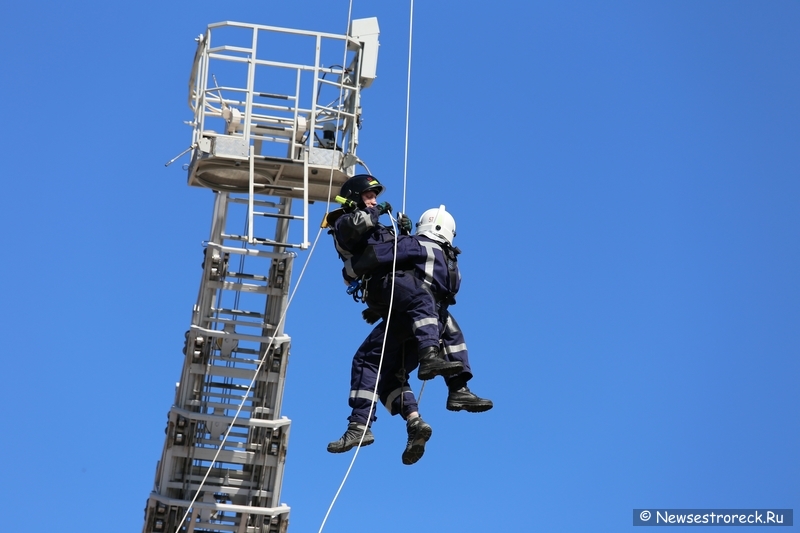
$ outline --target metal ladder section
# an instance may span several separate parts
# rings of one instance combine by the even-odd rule
[[[156,470],[155,486],[147,503],[144,532],[282,532],[287,528],[289,508],[279,501],[291,420],[279,416],[291,340],[284,332],[281,318],[285,310],[294,255],[280,246],[249,245],[242,235],[231,229],[245,221],[247,198],[229,193],[218,193],[215,199],[211,234],[203,255],[203,273],[197,302],[193,309],[191,325],[186,334],[185,359],[173,406],[169,411],[163,453]],[[286,214],[291,208],[291,199],[281,199],[275,204],[259,201],[263,209],[272,209],[277,215]],[[275,221],[275,241],[286,241],[289,219],[277,217]],[[187,521],[181,521],[191,506]]]
[[[143,533],[191,532],[286,533],[290,509],[280,499],[291,421],[280,415],[291,339],[283,330],[295,250],[307,247],[308,203],[335,195],[353,171],[360,109],[359,91],[374,79],[374,56],[368,69],[364,59],[377,53],[377,20],[353,21],[347,37],[228,22],[213,25],[200,37],[190,83],[191,103],[195,114],[189,185],[213,189],[215,197],[210,236],[204,251],[201,284],[186,339],[184,364],[167,422],[165,442],[145,511]],[[312,40],[313,64],[303,66],[292,56],[270,61],[255,58],[260,51],[297,54],[299,46],[278,46],[266,34]],[[291,72],[291,91],[282,92],[259,67],[271,67]],[[323,67],[320,44],[326,37],[343,43],[333,66]],[[227,62],[243,68],[244,89],[231,84],[237,69],[226,70]],[[323,96],[322,84],[337,89],[333,104],[318,105]],[[219,32],[234,40],[232,45],[216,45]],[[297,221],[303,220],[302,238],[295,238]],[[299,90],[304,79],[314,85],[307,92]],[[334,66],[342,63],[347,45],[348,69]],[[302,214],[292,213],[302,200]],[[276,154],[273,146],[281,144],[284,151]],[[211,69],[217,59],[222,67]]]

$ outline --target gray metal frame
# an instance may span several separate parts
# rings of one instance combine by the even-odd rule
[[[355,166],[361,89],[373,81],[377,56],[377,20],[365,19],[352,23],[349,37],[232,22],[212,24],[199,40],[191,77],[190,104],[194,112],[192,158],[189,168],[189,185],[213,189],[215,197],[210,234],[204,253],[200,289],[186,336],[185,359],[173,406],[168,412],[165,443],[146,510],[143,533],[196,532],[281,533],[287,530],[290,509],[280,499],[291,421],[280,415],[291,343],[283,328],[296,249],[308,247],[308,203],[335,195]],[[259,58],[260,52],[279,52],[277,48],[259,46],[272,33],[312,41],[313,62],[309,65]],[[348,68],[322,67],[322,45],[328,40],[340,43],[338,62],[348,55]],[[269,68],[289,72],[293,78],[291,94],[270,87]],[[337,93],[332,104],[320,105],[324,86]],[[303,221],[302,239],[291,238],[290,224]],[[236,81],[242,84],[216,85],[222,75]],[[293,214],[293,203],[301,203],[302,214]],[[331,124],[339,133],[331,145]],[[236,44],[217,44],[228,37]],[[228,63],[243,69],[227,71]],[[283,145],[286,152],[276,152],[275,145]],[[313,85],[301,91],[303,80]]]

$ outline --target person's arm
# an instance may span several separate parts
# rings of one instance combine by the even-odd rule
[[[398,269],[404,269],[419,262],[424,262],[427,257],[427,251],[423,248],[415,237],[403,235],[397,236],[397,260],[394,262],[395,244],[394,236],[387,231],[388,238],[380,242],[370,243],[352,262],[352,269],[359,274],[365,274],[381,267],[386,268],[395,264]]]
[[[378,208],[372,207],[373,208],[359,209],[341,216],[336,220],[334,228],[334,236],[341,246],[346,249],[352,249],[358,245],[366,236],[378,226],[378,219],[379,215]]]

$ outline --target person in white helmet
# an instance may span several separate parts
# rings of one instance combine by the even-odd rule
[[[423,212],[416,226],[415,238],[425,251],[424,260],[416,260],[413,266],[415,274],[435,299],[439,316],[439,335],[446,360],[460,362],[463,368],[461,372],[443,377],[448,387],[447,409],[454,411],[482,412],[490,409],[494,406],[491,400],[480,398],[469,390],[467,383],[473,376],[463,333],[449,310],[450,306],[455,304],[455,296],[460,287],[461,277],[456,258],[461,252],[459,248],[453,246],[453,240],[456,234],[456,226],[454,218],[446,210],[444,205]],[[415,366],[412,358],[406,366],[406,370],[410,372]]]

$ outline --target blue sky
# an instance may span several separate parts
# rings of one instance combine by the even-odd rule
[[[800,508],[800,411],[800,98],[800,4],[795,1],[709,1],[421,2],[415,3],[407,205],[412,216],[443,202],[457,220],[463,284],[454,312],[465,332],[475,374],[472,390],[495,401],[495,409],[484,414],[448,413],[441,380],[426,387],[420,411],[435,430],[423,460],[409,468],[399,462],[406,435],[403,423],[380,410],[375,444],[363,450],[324,531],[630,531],[633,508]],[[76,2],[34,1],[5,5],[0,42],[2,141],[4,152],[6,259],[0,265],[6,284],[3,326],[5,381],[1,394],[7,424],[1,497],[7,503],[4,531],[138,531],[162,446],[164,423],[183,361],[181,350],[200,278],[201,246],[210,225],[212,193],[188,187],[181,165],[163,166],[191,143],[186,88],[197,35],[222,19],[344,34],[348,2]],[[349,358],[369,329],[340,285],[338,260],[328,240],[321,239],[286,321],[293,344],[282,413],[293,420],[282,500],[292,507],[290,532],[317,531],[351,456],[330,454],[324,448],[346,428]],[[377,80],[364,94],[364,119],[359,154],[388,188],[385,198],[398,206],[402,197],[409,3],[355,1],[353,18],[377,16],[382,31]]]

